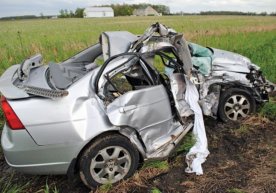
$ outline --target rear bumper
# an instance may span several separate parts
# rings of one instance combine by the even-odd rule
[[[66,174],[68,169],[71,162],[81,149],[81,145],[75,144],[65,144],[51,145],[41,146],[37,145],[27,131],[28,130],[12,130],[5,124],[3,130],[1,139],[1,143],[5,157],[6,161],[9,165],[15,169],[24,173],[33,174]]]

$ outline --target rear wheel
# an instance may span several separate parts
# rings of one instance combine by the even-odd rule
[[[98,186],[103,184],[110,183],[115,183],[121,180],[132,176],[137,168],[139,159],[139,154],[135,147],[132,145],[126,137],[116,134],[115,134],[99,139],[84,151],[80,159],[80,176],[85,185],[90,188]]]
[[[225,122],[230,121],[237,121],[242,118],[246,117],[250,114],[255,112],[256,110],[256,104],[254,98],[246,91],[242,89],[238,88],[231,88],[222,93],[220,100],[218,112],[220,119]]]

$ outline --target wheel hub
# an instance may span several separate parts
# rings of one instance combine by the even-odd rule
[[[105,148],[98,152],[98,154],[92,159],[90,167],[90,172],[92,176],[97,182],[102,184],[107,183],[114,183],[124,178],[124,177],[128,172],[130,168],[131,163],[131,159],[130,155],[128,151],[122,147],[118,146],[112,146]]]
[[[109,159],[106,163],[106,167],[111,171],[114,169],[115,165],[116,165],[115,160],[110,159],[110,161]]]
[[[234,109],[237,113],[238,110],[240,110],[240,105],[236,105],[235,104]]]
[[[236,121],[238,118],[245,117],[250,113],[250,104],[248,98],[247,98],[243,95],[233,95],[227,100],[224,106],[224,112],[229,119],[232,120]]]

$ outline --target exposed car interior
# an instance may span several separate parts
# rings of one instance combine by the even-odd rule
[[[52,87],[55,87],[59,89],[65,89],[69,87],[72,83],[79,79],[89,71],[90,71],[98,67],[102,62],[101,57],[102,59],[102,48],[100,44],[95,44],[76,55],[63,62],[58,64],[56,63],[50,63],[49,66],[49,70],[45,73],[48,73],[48,76],[50,80],[50,85],[52,82]]]

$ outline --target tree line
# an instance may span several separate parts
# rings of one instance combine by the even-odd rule
[[[83,18],[84,14],[84,8],[78,8],[73,12],[72,10],[62,9],[59,11],[59,13],[58,17],[61,18]]]
[[[252,14],[252,16],[256,15],[257,17],[257,15],[264,16],[268,15],[275,16],[276,14],[276,12],[273,12],[269,14],[266,12],[257,13],[255,12],[247,12],[231,11],[206,11],[198,13],[201,15],[247,15],[251,16]]]

